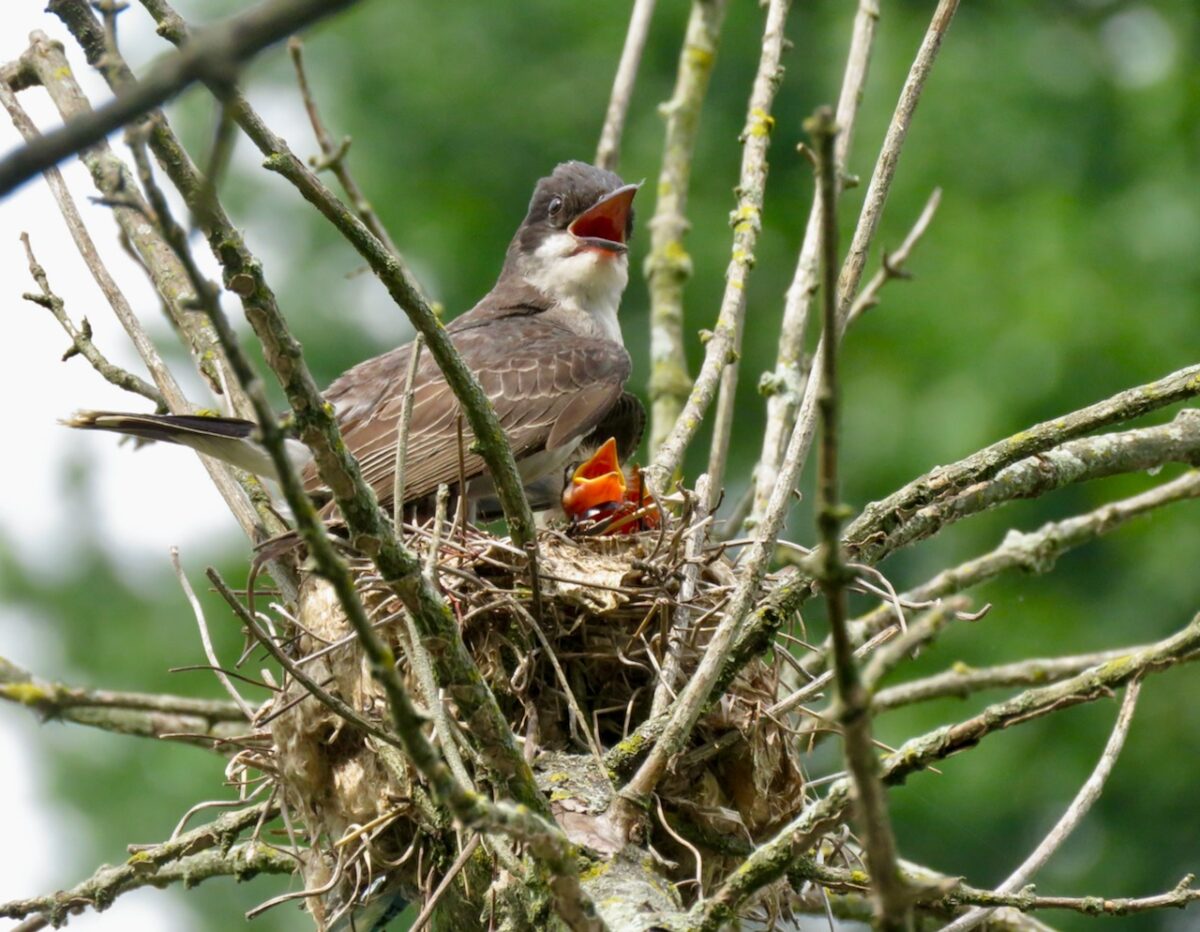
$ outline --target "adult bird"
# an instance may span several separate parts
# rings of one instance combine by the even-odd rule
[[[449,337],[490,400],[511,445],[533,509],[541,510],[558,504],[567,467],[582,460],[607,437],[616,436],[621,457],[626,458],[638,444],[646,416],[638,399],[623,390],[631,369],[618,318],[618,307],[628,280],[628,242],[633,226],[632,202],[639,186],[625,184],[615,173],[571,160],[537,182],[527,213],[510,243],[497,283],[473,308],[446,326]],[[413,413],[405,456],[405,505],[421,503],[444,482],[456,489],[462,476],[467,480],[467,495],[478,517],[500,514],[483,459],[471,450],[472,434],[457,400],[428,351],[420,355],[413,385]],[[409,343],[357,365],[335,380],[326,392],[346,443],[383,506],[392,504],[398,430],[413,344]],[[186,415],[150,415],[83,411],[67,422],[71,427],[106,430],[185,445],[260,475],[275,477],[274,466],[257,440],[257,425],[240,419]],[[307,490],[318,498],[327,496],[307,449],[297,441],[290,442]]]

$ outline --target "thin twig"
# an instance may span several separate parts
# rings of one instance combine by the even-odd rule
[[[842,319],[858,288],[869,251],[882,216],[901,153],[925,84],[958,6],[959,0],[939,0],[900,93],[899,99],[890,122],[865,195],[863,205],[838,282],[839,314]]]
[[[93,343],[91,326],[86,317],[82,319],[81,328],[77,328],[66,312],[63,300],[51,290],[45,270],[35,259],[27,232],[19,235],[25,249],[31,275],[39,287],[41,294],[25,294],[24,298],[49,310],[73,342],[63,357],[63,362],[75,355],[80,355],[87,360],[100,375],[112,384],[127,391],[140,395],[154,403],[161,413],[167,410],[166,401],[159,390],[136,375],[110,362]]]
[[[1033,573],[1045,573],[1051,570],[1061,555],[1122,527],[1132,519],[1167,505],[1200,497],[1200,471],[1190,470],[1177,478],[1134,496],[1106,504],[1092,511],[1055,522],[1050,522],[1033,532],[1009,531],[999,546],[984,554],[941,572],[926,582],[900,595],[901,603],[914,602],[918,603],[940,598],[971,588],[1012,569]],[[891,624],[894,616],[891,604],[883,604],[850,623],[850,636],[853,643],[859,644]],[[830,646],[825,643],[819,652],[803,659],[802,665],[807,673],[814,675],[822,668]]]
[[[909,277],[903,268],[913,248],[925,234],[932,221],[940,202],[941,188],[934,190],[906,237],[894,252],[884,254],[880,268],[854,300],[846,314],[844,327],[849,327],[865,313],[879,303],[881,291],[888,282],[895,279]]]
[[[89,879],[69,890],[46,896],[0,904],[0,917],[18,919],[40,912],[55,926],[61,926],[69,915],[81,912],[87,907],[104,908],[118,895],[146,885],[164,886],[187,879],[191,885],[213,876],[253,876],[255,872],[293,873],[296,863],[266,846],[255,844],[233,845],[234,840],[246,829],[263,819],[274,817],[280,809],[276,803],[270,801],[218,817],[212,822],[162,844],[140,849],[122,865],[101,867]]]
[[[819,358],[821,392],[818,401],[820,441],[816,510],[816,520],[820,549],[814,556],[814,568],[825,599],[833,649],[834,677],[837,689],[836,718],[842,728],[845,759],[853,780],[872,883],[876,925],[886,932],[899,932],[907,926],[912,899],[899,873],[896,846],[872,735],[869,688],[861,677],[847,630],[847,585],[852,577],[845,563],[840,536],[844,508],[839,499],[839,391],[837,360],[838,296],[836,278],[838,256],[836,207],[838,192],[834,143],[838,129],[831,110],[821,108],[807,123],[818,159],[818,188],[821,205],[820,267],[823,349]]]
[[[659,496],[664,493],[700,423],[719,390],[725,401],[719,406],[708,470],[714,496],[720,494],[732,412],[732,400],[746,304],[745,289],[761,224],[761,217],[767,170],[766,153],[775,120],[770,113],[776,91],[782,79],[781,59],[784,43],[784,27],[791,0],[769,0],[760,56],[742,133],[743,151],[738,187],[738,204],[732,216],[734,231],[731,258],[726,271],[726,285],[716,323],[707,344],[704,361],[685,406],[645,472],[650,489]]]
[[[330,877],[322,884],[297,891],[292,891],[273,897],[249,910],[245,914],[247,920],[251,920],[280,904],[302,898],[316,897],[329,892],[336,887],[342,878],[345,854],[340,848],[337,853],[337,861]]]
[[[297,80],[309,119],[322,153],[320,159],[312,158],[309,163],[318,170],[327,168],[332,171],[360,219],[384,246],[405,268],[410,278],[427,302],[434,306],[423,290],[371,204],[349,169],[348,158],[351,140],[348,136],[336,143],[322,119],[307,78],[303,62],[303,44],[297,35],[288,40],[288,49],[295,68]]]
[[[1129,730],[1141,687],[1140,679],[1133,679],[1128,684],[1113,731],[1097,764],[1063,815],[1036,848],[1016,870],[997,887],[997,892],[1002,894],[1013,893],[1025,886],[1078,826],[1100,794],[1122,749]],[[994,909],[977,909],[970,912],[946,926],[943,932],[968,932],[987,920]]]
[[[692,388],[685,351],[683,299],[684,287],[692,273],[692,262],[683,244],[690,224],[687,218],[687,199],[700,115],[712,73],[728,0],[693,0],[680,55],[673,95],[658,108],[666,121],[662,163],[656,190],[655,213],[649,224],[651,244],[645,268],[650,298],[650,347],[651,371],[649,382],[651,415],[649,452],[653,456],[674,426]]]
[[[401,741],[394,735],[366,720],[347,704],[321,687],[281,649],[268,632],[264,631],[252,614],[230,589],[216,569],[209,566],[206,572],[208,579],[252,635],[293,678],[318,701],[337,715],[364,732],[396,747],[402,747]]]
[[[662,666],[662,674],[656,685],[650,712],[652,718],[664,712],[674,694],[675,687],[682,670],[682,659],[688,643],[692,622],[693,606],[689,604],[694,596],[700,571],[700,557],[706,544],[710,528],[709,513],[710,484],[708,474],[703,474],[697,479],[694,496],[695,510],[687,537],[685,557],[686,563],[679,591],[677,605],[667,639]]]
[[[411,345],[409,364],[406,374],[402,406],[397,429],[397,439],[394,470],[393,501],[393,523],[398,532],[403,522],[405,494],[405,475],[407,447],[412,418],[415,379],[424,342],[423,336],[418,334]]]
[[[188,46],[162,59],[132,88],[96,110],[77,115],[58,128],[0,160],[0,198],[40,172],[54,166],[67,157],[102,140],[106,135],[165,103],[189,85],[221,75],[222,80],[259,51],[310,24],[352,5],[357,0],[270,0],[250,10],[206,27]]]
[[[595,159],[596,166],[615,172],[618,166],[621,140],[634,87],[655,6],[655,0],[635,0],[623,48],[617,69]]]
[[[910,740],[883,759],[883,779],[890,784],[900,784],[911,774],[976,744],[993,733],[1075,705],[1111,696],[1114,690],[1141,676],[1200,659],[1200,615],[1195,616],[1184,630],[1123,658],[1122,662],[1103,664],[1059,683],[1028,690],[1017,696],[988,707],[972,717]],[[696,908],[701,920],[696,925],[698,932],[713,932],[724,918],[732,917],[744,899],[781,876],[804,857],[818,838],[832,826],[844,820],[853,801],[853,782],[845,777],[831,785],[825,796],[811,803],[771,839],[759,846],[710,898]]]
[[[1145,649],[1146,644],[1132,647],[1054,658],[1037,658],[977,669],[959,663],[941,673],[897,685],[877,692],[873,697],[872,706],[877,714],[916,703],[946,697],[965,698],[983,690],[1016,686],[1030,686],[1057,682],[1103,663],[1118,659],[1133,652]]]
[[[869,694],[874,692],[885,675],[915,653],[921,647],[933,640],[946,624],[966,611],[969,602],[964,596],[940,600],[907,625],[907,630],[888,640],[886,645],[875,651],[861,675],[863,685]],[[875,710],[875,703],[871,701],[872,714]],[[979,616],[968,616],[974,619]]]
[[[703,861],[700,851],[670,825],[664,812],[661,797],[656,793],[654,799],[660,823],[666,832],[678,843],[691,853],[695,861],[695,883],[698,896],[703,894]]]
[[[812,575],[798,572],[792,579],[780,584],[764,604],[759,607],[750,623],[744,625],[792,500],[791,493],[804,461],[810,435],[798,420],[792,431],[782,468],[755,541],[742,563],[741,578],[693,676],[668,715],[647,722],[609,753],[610,766],[626,768],[650,739],[658,739],[627,786],[625,799],[645,798],[663,773],[670,757],[679,752],[705,704],[725,689],[748,659],[762,651],[785,620],[790,617],[811,587]]]
[[[793,278],[786,295],[775,369],[760,380],[759,390],[767,396],[767,420],[764,430],[762,451],[755,469],[753,496],[745,527],[750,530],[759,524],[776,480],[804,385],[803,363],[807,325],[812,296],[817,291],[818,271],[818,248],[821,224],[820,199],[814,197]],[[863,96],[879,14],[878,0],[860,0],[855,17],[835,118],[840,130],[835,146],[838,187],[843,183],[859,106]]]
[[[420,932],[430,920],[438,903],[453,881],[463,869],[480,842],[481,836],[477,834],[473,834],[468,842],[463,848],[438,885],[426,900],[420,912],[409,928],[409,932]]]
[[[287,48],[295,69],[297,81],[308,117],[321,152],[321,159],[309,159],[314,168],[332,170],[359,216],[377,238],[395,255],[399,254],[393,241],[350,172],[346,162],[350,141],[349,137],[344,138],[340,144],[336,142],[322,119],[306,74],[303,58],[303,41],[297,36],[292,36],[288,41]]]
[[[926,80],[958,4],[958,0],[940,0],[903,86],[872,174],[858,222],[838,282],[838,325],[822,335],[822,341],[829,339],[840,340],[845,329],[849,311],[857,292],[870,247],[874,239],[890,189],[898,160]],[[801,460],[806,460],[817,420],[817,408],[822,389],[820,371],[814,371],[805,384],[796,423],[801,426],[804,439]],[[817,355],[821,355],[822,347],[818,344]]]
[[[463,787],[474,788],[475,782],[466,767],[457,745],[454,729],[437,681],[429,651],[421,640],[419,631],[413,622],[410,613],[405,611],[404,616],[408,637],[404,645],[407,651],[410,670],[415,674],[443,754],[455,778]]]
[[[43,681],[0,656],[0,698],[26,706],[44,718],[74,722],[115,733],[157,738],[168,733],[201,733],[209,737],[226,738],[244,734],[248,722],[241,707],[230,701],[205,700],[162,694],[86,689]],[[212,743],[205,741],[196,744],[210,749]]]
[[[177,547],[172,546],[169,551],[171,562],[180,585],[193,611],[199,630],[204,651],[218,680],[237,705],[241,708],[247,720],[253,721],[256,711],[238,692],[230,679],[221,668],[208,629],[203,609],[182,568]]]

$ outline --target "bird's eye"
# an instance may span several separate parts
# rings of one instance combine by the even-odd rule
[[[550,200],[548,207],[548,212],[551,217],[555,217],[560,213],[563,206],[563,198],[556,196]]]

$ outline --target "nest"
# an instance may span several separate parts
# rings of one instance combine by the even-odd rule
[[[597,827],[613,790],[599,756],[625,741],[649,717],[671,637],[680,642],[678,685],[689,678],[734,588],[734,572],[720,545],[701,552],[688,548],[689,528],[677,520],[656,531],[613,537],[572,537],[546,530],[540,535],[537,585],[531,583],[524,554],[504,541],[474,528],[431,543],[429,527],[411,530],[409,547],[438,554],[434,573],[476,664],[512,726],[563,829],[578,844],[610,854],[613,848]],[[320,927],[391,888],[411,900],[425,899],[456,853],[441,850],[447,827],[402,752],[348,724],[290,680],[264,715],[273,737],[273,775],[285,807],[307,836],[306,888],[324,894],[307,901]],[[724,878],[753,846],[793,816],[804,801],[802,770],[789,726],[764,712],[786,689],[774,657],[752,660],[694,730],[691,743],[659,786],[646,842],[685,904]],[[292,628],[292,650],[310,676],[366,718],[387,728],[387,706],[327,583],[311,575],[304,584]],[[433,702],[412,645],[413,630],[399,601],[361,557],[353,562],[357,583],[378,631],[395,653],[410,693],[425,709]],[[442,699],[450,730],[463,737],[454,702]],[[453,748],[469,772],[473,765],[468,741]],[[671,633],[682,612],[688,617],[686,639]]]

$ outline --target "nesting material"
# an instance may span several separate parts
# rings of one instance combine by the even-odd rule
[[[439,543],[436,580],[456,616],[466,645],[520,740],[560,823],[574,842],[609,854],[621,841],[605,837],[602,816],[611,790],[596,757],[626,739],[648,718],[672,628],[687,613],[677,688],[690,676],[734,587],[734,570],[718,545],[703,551],[693,572],[696,584],[685,587],[685,525],[676,520],[655,531],[615,537],[570,537],[553,530],[540,534],[537,586],[531,583],[524,554],[506,541],[474,529],[449,531]],[[307,835],[312,852],[305,870],[306,886],[330,891],[309,903],[321,925],[388,887],[418,901],[457,852],[440,850],[446,827],[402,753],[348,724],[290,680],[266,715],[274,742],[274,776],[289,810]],[[722,699],[700,721],[693,736],[692,750],[735,729],[742,739],[714,755],[682,754],[657,791],[662,808],[651,813],[649,845],[663,858],[684,904],[696,898],[697,851],[705,889],[721,880],[752,843],[763,839],[800,809],[805,797],[797,751],[788,724],[763,713],[786,690],[774,661],[758,658],[748,664]],[[293,631],[295,655],[309,674],[366,718],[388,728],[387,707],[328,585],[313,576],[304,585]],[[423,709],[440,700],[421,688],[404,610],[367,561],[354,560],[358,586],[382,637],[394,651],[412,697]],[[444,707],[468,771],[472,757],[450,702]],[[429,550],[429,530],[413,529],[408,546]],[[693,594],[681,605],[680,589]]]

